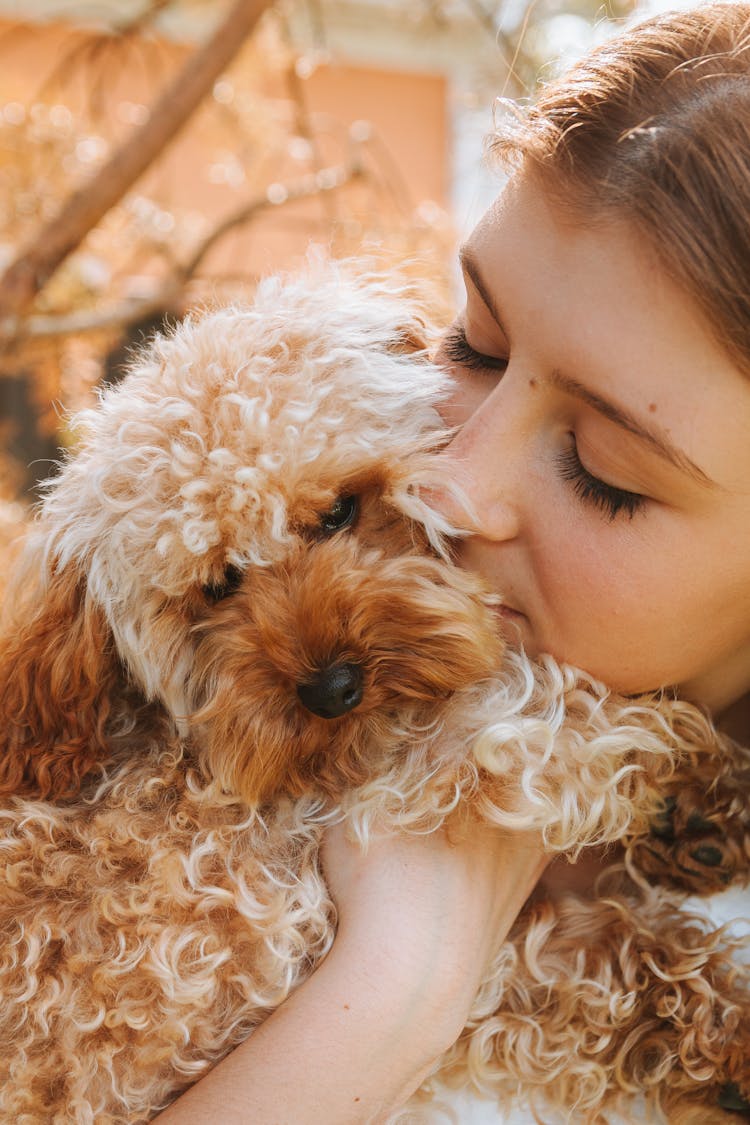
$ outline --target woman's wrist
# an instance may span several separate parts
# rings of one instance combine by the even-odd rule
[[[549,860],[539,839],[531,835],[505,835],[493,827],[473,822],[462,830],[421,836],[398,835],[378,838],[364,858],[356,846],[334,836],[325,849],[326,870],[340,909],[340,925],[335,947],[338,957],[362,958],[362,950],[369,950],[369,971],[380,971],[384,985],[392,989],[394,1002],[419,999],[432,1039],[424,1045],[438,1055],[453,1043],[463,1027],[486,966],[504,939]]]

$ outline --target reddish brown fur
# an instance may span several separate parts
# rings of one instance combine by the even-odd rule
[[[376,773],[375,747],[385,764],[402,741],[409,705],[439,699],[487,678],[497,665],[501,650],[491,618],[476,595],[474,584],[458,572],[447,577],[445,565],[416,547],[413,531],[403,521],[391,522],[386,509],[372,498],[370,511],[353,537],[337,537],[308,552],[303,544],[282,565],[255,572],[227,603],[211,609],[197,628],[202,637],[195,657],[195,677],[207,702],[194,718],[204,732],[211,773],[248,800],[268,800],[282,791],[296,795],[316,788],[332,796]],[[300,704],[296,689],[327,665],[348,661],[364,668],[364,702],[353,712],[333,721],[314,717]]]
[[[494,1013],[488,1021],[485,1005],[451,1052],[442,1078],[465,1081],[467,1065],[484,1082],[495,1068],[501,1088],[513,1091],[516,1075],[544,1117],[544,1100],[552,1087],[557,1106],[577,1106],[573,1120],[582,1125],[607,1125],[612,1102],[605,1112],[592,1081],[594,1073],[623,1099],[621,1110],[628,1114],[627,1093],[645,1092],[649,1106],[658,1106],[668,1123],[723,1125],[738,1119],[718,1105],[723,1092],[731,1084],[746,1097],[750,1094],[747,1047],[750,1041],[749,972],[733,955],[741,944],[685,909],[677,911],[670,897],[637,888],[616,865],[607,874],[598,899],[569,894],[531,901],[519,918],[485,988],[495,1001]],[[499,981],[503,992],[493,995]],[[532,1035],[538,1025],[544,1035]]]
[[[34,588],[15,609],[0,644],[0,714],[4,715],[0,731],[0,793],[33,795],[53,799],[67,798],[78,792],[82,779],[110,752],[106,726],[116,704],[122,672],[103,613],[86,595],[85,581],[71,572],[53,572],[42,590]]]
[[[93,773],[79,803],[6,802],[2,850],[0,1054],[0,1102],[11,1118],[81,1112],[78,1120],[146,1120],[234,1046],[308,974],[333,941],[334,913],[318,864],[320,840],[331,819],[346,819],[364,842],[382,821],[415,831],[432,831],[455,810],[498,821],[521,805],[523,815],[547,817],[550,847],[568,848],[641,831],[670,784],[676,795],[653,834],[631,844],[630,868],[693,889],[708,877],[695,875],[695,840],[728,839],[712,878],[744,878],[750,861],[746,756],[732,751],[694,710],[671,699],[619,700],[576,672],[535,668],[532,701],[518,682],[512,734],[500,680],[484,681],[499,661],[496,623],[475,580],[430,554],[408,485],[423,480],[415,451],[442,441],[424,428],[376,456],[377,440],[357,444],[358,411],[338,417],[351,376],[327,368],[318,374],[337,394],[329,450],[287,449],[252,492],[235,494],[221,464],[244,466],[254,432],[224,400],[221,433],[214,432],[219,388],[264,341],[236,313],[220,332],[175,337],[173,364],[136,372],[109,424],[102,411],[90,461],[81,453],[45,510],[48,556],[79,559],[80,571],[58,570],[23,590],[0,643],[0,712],[6,717],[0,791],[68,798]],[[715,1099],[729,1082],[750,1098],[745,1062],[750,1050],[747,990],[729,944],[684,912],[678,896],[648,894],[622,878],[597,900],[535,901],[522,916],[478,999],[476,1017],[446,1063],[505,1093],[536,1089],[578,1121],[598,1122],[617,1099],[644,1085],[667,1109],[671,1125],[720,1120]],[[366,694],[354,712],[327,721],[303,709],[296,688],[332,662],[354,662],[363,668]],[[285,313],[278,360],[317,349],[320,307],[304,331]],[[362,501],[358,520],[327,539],[322,520],[335,500],[354,494]],[[155,394],[167,382],[173,406],[184,392],[193,407],[179,423],[154,413]],[[184,487],[198,487],[200,537],[180,537],[196,511],[179,503]],[[107,609],[122,659],[87,588],[83,570]],[[283,387],[266,414],[286,434]],[[480,754],[476,734],[499,718],[501,731]],[[542,804],[527,802],[523,782],[530,764]],[[88,518],[105,498],[94,551]],[[128,682],[125,662],[144,692],[162,701],[148,705]],[[257,405],[257,385],[250,379],[239,400]],[[243,576],[216,593],[238,558]],[[402,331],[394,350],[410,352],[413,333]],[[551,710],[560,716],[551,750]],[[221,458],[195,456],[202,443]],[[582,815],[560,825],[574,806]],[[135,528],[138,550],[126,551]]]

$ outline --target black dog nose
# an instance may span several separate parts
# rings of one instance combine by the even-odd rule
[[[341,716],[357,707],[363,698],[363,677],[361,668],[355,664],[346,663],[331,666],[322,670],[314,680],[297,686],[297,693],[304,706],[317,716],[329,719]]]

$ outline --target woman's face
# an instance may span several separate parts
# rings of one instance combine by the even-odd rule
[[[455,524],[471,532],[459,545],[460,563],[480,573],[503,598],[506,633],[517,632],[530,655],[545,652],[583,668],[626,694],[676,684],[685,695],[718,711],[750,689],[750,382],[711,336],[694,304],[665,274],[655,254],[627,223],[576,224],[553,207],[530,179],[520,177],[510,184],[462,248],[467,303],[437,356],[457,377],[457,390],[446,412],[448,423],[462,427],[448,449],[452,473],[471,503],[471,514],[447,497],[439,502]]]

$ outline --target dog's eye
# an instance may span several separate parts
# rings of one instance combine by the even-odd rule
[[[359,500],[357,496],[343,496],[338,498],[329,510],[321,515],[319,524],[321,533],[325,536],[334,534],[352,525],[355,521],[359,512]]]
[[[222,580],[207,584],[203,588],[203,593],[207,600],[213,603],[219,602],[237,591],[241,586],[244,575],[241,569],[231,564],[226,567]]]

